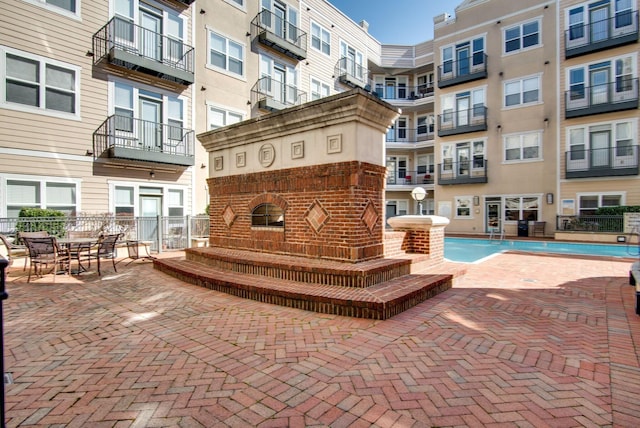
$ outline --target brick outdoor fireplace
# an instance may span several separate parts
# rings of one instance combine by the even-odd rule
[[[425,236],[408,230],[394,233],[402,236],[391,257],[385,257],[385,203],[384,196],[386,177],[384,137],[387,129],[400,113],[383,101],[360,89],[346,92],[198,135],[199,140],[209,153],[210,231],[209,248],[187,248],[185,262],[156,260],[156,267],[190,282],[252,299],[311,310],[353,316],[386,319],[450,287],[452,275],[426,275],[408,282],[413,263],[429,261],[428,254],[406,254],[414,249],[436,248],[411,241]],[[439,251],[437,259],[430,262],[442,263],[442,255]],[[444,236],[442,229],[431,236]]]

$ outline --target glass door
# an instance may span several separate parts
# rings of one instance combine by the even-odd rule
[[[470,70],[470,57],[469,59],[470,54],[469,45],[462,48],[458,48],[456,53],[457,57],[457,76],[465,75],[469,74]]]
[[[591,31],[590,29],[591,42],[597,42],[605,40],[609,38],[609,24],[608,20],[609,8],[609,4],[607,4],[603,7],[589,10],[590,23]]]
[[[286,70],[282,64],[275,63],[273,73],[274,86],[273,95],[275,100],[279,102],[284,103],[286,98],[285,90],[286,82]]]
[[[162,147],[162,103],[158,101],[141,97],[139,101],[140,119],[140,127],[139,131],[140,135],[140,143],[143,148],[147,150],[155,150]]]
[[[140,216],[142,217],[140,220],[139,234],[138,239],[145,241],[150,241],[157,244],[158,238],[158,219],[162,212],[162,196],[140,195]]]
[[[387,159],[386,163],[387,171],[387,184],[395,185],[397,182],[396,175],[397,177],[397,164],[395,158],[393,159]]]
[[[500,217],[502,210],[500,202],[490,202],[485,202],[486,224],[486,233],[496,232],[500,232],[501,228],[500,226],[501,222]]]
[[[396,82],[395,78],[385,78],[385,94],[384,98],[387,99],[395,99],[396,97]]]
[[[591,91],[590,89],[591,103],[593,105],[607,103],[610,101],[609,95],[609,69],[605,68],[604,69],[592,70],[590,73],[590,81]]]
[[[162,17],[155,14],[147,10],[140,10],[140,45],[143,56],[159,61],[163,60],[162,59]]]
[[[286,38],[286,6],[278,2],[275,2],[274,7],[275,22],[274,23],[274,31],[276,35],[282,38]]]
[[[456,127],[469,125],[469,119],[470,97],[458,97],[456,100],[456,110],[457,108],[456,114],[457,122],[455,125]]]
[[[466,146],[457,147],[457,159],[458,163],[457,174],[459,176],[470,176],[470,148],[467,144]]]
[[[611,132],[608,130],[591,132],[591,158],[591,167],[598,168],[610,166],[610,157],[609,153],[610,141],[610,136]]]

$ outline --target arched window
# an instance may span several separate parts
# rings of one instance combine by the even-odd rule
[[[257,205],[252,212],[252,221],[251,225],[255,227],[284,227],[284,211],[279,206],[268,203]]]

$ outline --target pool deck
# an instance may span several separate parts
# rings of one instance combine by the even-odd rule
[[[28,284],[20,266],[11,267],[8,285],[9,299],[4,301],[5,369],[14,379],[6,388],[6,426],[125,427],[181,426],[186,427],[306,426],[427,427],[431,426],[560,427],[575,426],[640,427],[640,317],[634,314],[634,288],[628,285],[629,260],[506,253],[466,267],[466,274],[446,291],[390,319],[378,321],[315,313],[248,300],[184,283],[153,269],[151,262],[119,263],[117,272],[89,273],[74,277],[58,276],[54,286],[50,275]],[[182,253],[165,253],[161,257],[176,257]]]

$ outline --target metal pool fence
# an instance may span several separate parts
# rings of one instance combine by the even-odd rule
[[[141,217],[106,215],[100,216],[87,216],[0,218],[0,234],[16,239],[18,232],[28,232],[46,230],[53,236],[66,237],[69,232],[84,232],[96,236],[101,234],[124,233],[123,240],[138,240],[151,242],[151,251],[160,252],[170,250],[179,250],[205,242],[209,236],[209,216],[171,216]]]

